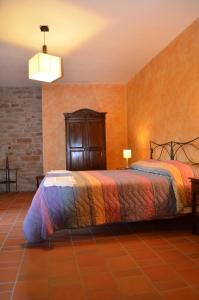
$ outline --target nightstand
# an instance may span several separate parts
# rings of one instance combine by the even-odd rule
[[[198,233],[199,229],[199,212],[197,210],[197,204],[199,204],[198,199],[199,201],[199,178],[189,178],[191,182],[192,194],[192,215],[193,219],[192,228],[192,233],[194,234]]]
[[[40,175],[36,176],[37,190],[41,182],[45,176],[43,175]]]

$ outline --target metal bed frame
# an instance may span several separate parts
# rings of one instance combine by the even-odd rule
[[[153,159],[154,159],[155,152],[158,150],[160,151],[158,157],[155,159],[159,160],[162,158],[163,154],[164,153],[168,154],[170,160],[178,159],[177,158],[177,154],[180,152],[182,152],[186,158],[188,162],[192,163],[193,164],[199,164],[199,162],[195,162],[192,160],[187,152],[188,147],[189,148],[192,148],[198,151],[199,151],[199,137],[197,137],[193,139],[185,142],[174,141],[170,141],[165,143],[159,144],[155,142],[151,141],[150,142],[150,158]],[[198,145],[197,143],[198,141]]]

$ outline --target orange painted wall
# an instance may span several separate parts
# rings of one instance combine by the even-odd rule
[[[106,136],[107,158],[107,167],[110,169],[124,166],[125,163],[122,157],[122,151],[127,145],[127,134],[126,101],[126,85],[94,84],[47,84],[42,86],[42,107],[43,129],[43,152],[44,172],[53,169],[65,169],[66,164],[65,143],[65,125],[63,113],[68,112],[72,112],[79,109],[86,108],[92,109],[101,112],[107,112],[106,119]]]
[[[149,158],[149,140],[153,140],[160,143],[169,140],[176,140],[185,141],[195,137],[199,136],[199,19],[198,19],[179,36],[165,49],[147,65],[133,78],[127,83],[127,109],[128,131],[128,142],[130,147],[134,152],[134,160],[145,158]]]

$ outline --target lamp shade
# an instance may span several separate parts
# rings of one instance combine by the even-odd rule
[[[131,149],[124,149],[123,152],[123,158],[131,158],[132,157],[132,153]]]
[[[35,55],[29,60],[29,79],[30,79],[47,82],[52,82],[57,79],[61,77],[61,58],[56,56],[54,56],[44,53],[39,53]]]

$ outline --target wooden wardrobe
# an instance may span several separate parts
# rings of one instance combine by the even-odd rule
[[[66,141],[66,165],[67,169],[72,170],[93,170],[106,169],[106,150],[105,127],[105,119],[106,113],[101,111],[101,113],[88,109],[83,109],[70,113],[65,113]]]

